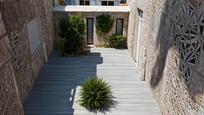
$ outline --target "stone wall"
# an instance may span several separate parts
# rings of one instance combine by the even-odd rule
[[[66,14],[67,13],[61,12],[55,12],[55,27],[58,28],[59,23],[59,19],[67,15],[82,15],[83,19],[84,17],[85,26],[86,24],[86,18],[93,18],[94,20],[94,45],[97,46],[103,46],[105,43],[105,38],[102,38],[97,35],[96,30],[95,24],[96,20],[96,17],[102,14],[110,14],[111,16],[114,20],[112,30],[107,34],[107,38],[106,39],[110,37],[113,34],[115,34],[116,24],[116,19],[119,18],[124,18],[123,31],[123,36],[127,37],[128,29],[128,21],[129,13],[99,13],[101,12],[94,13],[88,12],[84,13],[83,11],[83,13],[77,12],[78,13],[74,12],[70,12]],[[85,37],[85,41],[87,44],[87,30],[85,30],[84,39]],[[56,33],[59,33],[59,29],[56,29]],[[86,27],[84,28],[87,29]]]
[[[130,9],[129,23],[128,32],[128,48],[131,55],[134,61],[136,60],[137,48],[138,41],[137,40],[138,35],[139,21],[139,17],[138,10],[144,11],[143,12],[143,24],[141,34],[140,45],[139,54],[140,52],[138,64],[136,64],[140,67],[138,68],[142,77],[144,76],[144,66],[146,55],[146,46],[147,48],[146,40],[148,39],[144,39],[144,35],[146,37],[148,37],[148,33],[149,29],[146,27],[149,27],[145,25],[147,21],[146,20],[147,18],[151,19],[151,16],[148,16],[148,14],[146,14],[146,11],[150,3],[149,4],[149,0],[141,1],[133,0],[129,0],[128,2]],[[143,33],[145,34],[142,34]]]
[[[53,19],[52,9],[53,5],[52,1],[48,0],[1,0],[0,3],[0,79],[1,77],[0,86],[0,115],[13,115],[15,112],[15,115],[23,115],[23,104],[29,92],[32,87],[33,83],[36,78],[42,66],[45,62],[45,57],[50,54],[53,47],[54,39],[53,41],[54,36]],[[40,31],[43,39],[44,49],[42,44],[35,53],[36,54],[31,54],[28,36],[27,24],[37,17],[40,19]]]
[[[12,67],[12,63],[10,61],[11,57],[11,52],[9,49],[9,44],[7,44],[9,40],[7,35],[6,34],[5,27],[3,23],[2,18],[1,11],[0,14],[0,52],[0,90],[0,114],[3,115],[10,115],[14,114],[11,112],[14,111],[16,112],[16,115],[22,115],[23,113],[22,103],[21,103],[18,90],[15,79],[14,71]]]
[[[203,40],[204,12],[204,0],[148,0],[144,1],[136,0],[128,0],[131,8],[130,19],[130,23],[135,23],[131,28],[129,25],[129,35],[128,33],[129,42],[128,46],[133,58],[135,58],[135,53],[138,53],[135,50],[137,40],[138,16],[137,8],[141,9],[144,13],[143,18],[143,26],[141,35],[139,59],[140,59],[138,66],[140,74],[149,84],[153,94],[158,103],[160,107],[161,113],[164,115],[195,115],[201,113],[202,108],[204,104],[203,100],[204,82],[204,75],[203,64],[204,60],[203,45],[204,47]]]

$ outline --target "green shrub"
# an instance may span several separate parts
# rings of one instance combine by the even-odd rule
[[[60,31],[59,36],[64,39],[61,41],[64,41],[62,46],[64,46],[64,47],[60,49],[62,50],[63,48],[64,54],[71,55],[79,55],[83,53],[84,51],[85,45],[83,36],[84,34],[85,26],[83,18],[79,15],[73,15],[75,16],[70,16],[66,18],[61,19],[60,21],[59,28],[60,26]]]
[[[81,85],[80,99],[79,101],[81,106],[82,106],[88,110],[92,112],[100,112],[106,110],[108,110],[114,103],[113,99],[110,85],[103,80],[103,79],[97,77],[93,77],[93,78],[88,79],[85,83]]]
[[[109,46],[114,48],[123,49],[127,48],[127,38],[121,35],[118,35],[114,34],[114,36],[113,34],[109,40]]]
[[[113,24],[113,20],[112,17],[108,14],[103,14],[98,16],[97,15],[96,24],[96,30],[97,34],[101,36],[103,34],[109,33],[112,28]]]

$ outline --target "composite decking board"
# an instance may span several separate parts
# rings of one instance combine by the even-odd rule
[[[115,109],[111,109],[111,111],[105,114],[110,115],[159,115],[160,113],[156,103],[152,96],[148,87],[144,81],[140,81],[135,64],[131,59],[129,54],[127,50],[119,50],[108,48],[91,48],[91,54],[87,56],[75,57],[60,57],[58,51],[54,50],[49,58],[48,63],[44,65],[39,75],[34,84],[34,86],[29,95],[24,105],[25,109],[25,115],[84,115],[94,115],[78,105],[79,91],[80,91],[79,87],[81,83],[89,77],[98,75],[108,82],[112,87],[113,95],[118,103]],[[74,95],[70,95],[72,90],[74,91]],[[97,115],[103,115],[101,112]],[[72,97],[72,100],[69,98]]]

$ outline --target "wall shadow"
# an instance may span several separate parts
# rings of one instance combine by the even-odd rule
[[[37,79],[34,84],[34,86],[24,105],[25,111],[25,115],[56,115],[60,113],[62,113],[62,115],[71,115],[74,113],[73,104],[75,92],[76,87],[81,85],[81,83],[85,81],[87,78],[96,76],[97,74],[97,65],[103,63],[103,59],[100,54],[100,53],[95,52],[90,54],[86,56],[76,57],[61,57],[58,50],[54,50],[49,58],[49,59],[48,63],[44,65]]]
[[[160,20],[159,26],[158,33],[156,36],[156,46],[155,44],[157,51],[158,49],[158,53],[156,57],[156,61],[154,65],[152,70],[150,84],[152,88],[155,88],[161,80],[163,76],[165,66],[167,57],[168,51],[171,46],[170,45],[170,39],[169,35],[170,33],[167,28],[169,28],[169,24],[166,23],[168,23],[167,20],[168,17],[167,16],[168,11],[167,7],[167,3],[166,2],[165,9],[162,14]],[[152,22],[152,26],[154,23],[155,22]],[[156,17],[153,19],[157,19]]]

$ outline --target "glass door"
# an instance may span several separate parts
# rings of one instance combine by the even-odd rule
[[[94,33],[93,35],[94,29],[94,19],[92,18],[87,18],[87,44],[91,44],[91,46],[94,42],[93,37]]]

